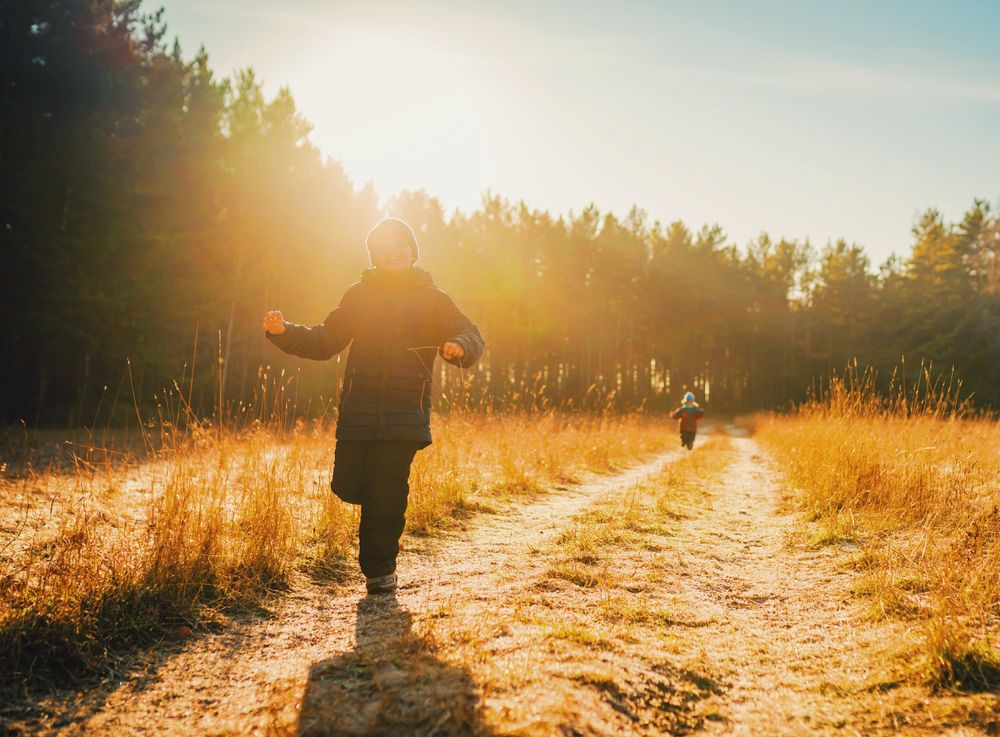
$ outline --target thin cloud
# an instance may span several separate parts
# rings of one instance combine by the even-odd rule
[[[969,73],[961,70],[952,70],[948,73],[916,65],[886,67],[833,60],[809,59],[789,59],[778,69],[768,69],[757,71],[737,71],[708,68],[687,69],[674,67],[669,71],[677,74],[724,80],[747,86],[778,90],[810,92],[837,92],[849,94],[867,94],[925,98],[929,96],[943,99],[992,104],[1000,103],[1000,81],[977,79]]]

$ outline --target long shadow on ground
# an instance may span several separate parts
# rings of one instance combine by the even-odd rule
[[[466,669],[442,662],[434,654],[432,645],[412,631],[412,615],[400,606],[395,595],[379,595],[360,600],[357,606],[355,650],[311,665],[300,712],[297,734],[302,737],[376,735],[388,737],[422,734],[447,735],[491,735],[483,723],[480,709],[481,695]]]

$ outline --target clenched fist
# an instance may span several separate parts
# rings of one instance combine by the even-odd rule
[[[282,314],[279,310],[265,312],[263,322],[263,326],[265,331],[272,334],[280,334],[285,332],[285,323]]]
[[[464,355],[464,348],[457,342],[450,341],[443,344],[442,349],[442,354],[445,359],[462,358]]]

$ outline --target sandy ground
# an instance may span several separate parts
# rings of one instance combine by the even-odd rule
[[[466,663],[448,654],[450,639],[434,641],[435,621],[448,619],[450,633],[490,620],[490,615],[538,586],[551,562],[552,542],[578,512],[627,490],[682,454],[679,449],[615,476],[597,476],[493,513],[478,515],[439,535],[407,538],[399,564],[401,587],[395,596],[364,597],[360,581],[332,588],[303,577],[264,615],[147,655],[135,675],[110,688],[42,701],[35,715],[10,727],[14,734],[113,735],[679,734],[684,733],[763,735],[908,733],[961,735],[994,733],[990,715],[963,724],[970,703],[956,699],[954,710],[936,709],[934,719],[921,715],[926,693],[898,681],[899,655],[913,640],[904,623],[871,623],[851,589],[850,546],[811,547],[800,519],[787,510],[777,470],[751,438],[735,437],[733,463],[665,533],[658,533],[647,547],[658,552],[633,565],[654,566],[658,586],[635,595],[691,614],[698,622],[677,623],[656,654],[633,647],[628,662],[662,674],[665,663],[691,683],[683,699],[698,700],[698,719],[665,722],[648,717],[649,709],[666,708],[674,686],[663,685],[656,699],[640,698],[643,717],[631,714],[618,689],[570,680],[553,687],[527,679],[515,700],[540,703],[531,729],[507,715],[505,693],[491,693],[483,675],[495,662]],[[520,642],[501,626],[478,652],[514,654],[502,661],[516,665]],[[548,719],[542,706],[546,692],[573,706]],[[582,597],[566,606],[585,616],[592,602]],[[613,656],[593,647],[584,652],[597,663]],[[976,697],[980,709],[1000,711],[987,697]],[[695,668],[711,677],[684,676]]]

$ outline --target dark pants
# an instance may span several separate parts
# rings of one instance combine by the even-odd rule
[[[331,489],[343,500],[362,505],[359,532],[359,564],[367,578],[385,576],[395,571],[399,539],[404,528],[409,487],[408,480],[411,463],[416,453],[425,443],[414,441],[347,441],[339,440],[336,445]]]
[[[689,450],[693,449],[693,445],[696,434],[696,431],[681,431],[680,433],[682,446],[687,447]]]

